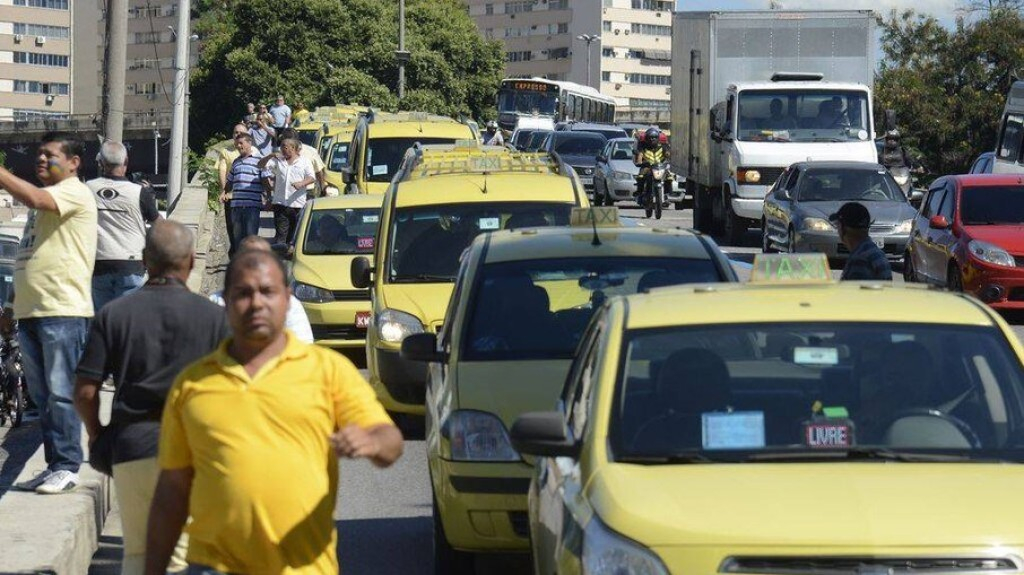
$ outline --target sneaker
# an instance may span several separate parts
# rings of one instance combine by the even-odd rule
[[[34,491],[48,479],[54,472],[48,469],[45,469],[30,480],[14,484],[12,489],[19,491]]]
[[[38,493],[43,494],[57,494],[73,490],[78,485],[79,480],[78,474],[65,470],[60,470],[53,473],[40,485],[34,490]]]

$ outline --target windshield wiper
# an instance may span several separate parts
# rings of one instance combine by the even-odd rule
[[[813,138],[802,138],[794,141],[803,142],[830,142],[837,143],[851,141],[849,140],[836,137],[815,137]]]
[[[616,462],[623,463],[629,463],[650,465],[655,464],[676,464],[699,463],[720,463],[727,460],[709,457],[699,452],[689,452],[669,455],[629,455],[616,458]]]
[[[455,282],[455,276],[446,275],[424,274],[415,274],[411,275],[393,276],[392,282],[400,283],[403,282]]]
[[[886,448],[855,447],[848,449],[797,451],[780,451],[757,453],[752,453],[745,458],[746,461],[757,462],[816,461],[832,461],[836,460],[851,461],[888,461],[917,463],[928,462],[945,463],[949,462],[978,461],[991,462],[995,460],[974,459],[967,455],[922,453],[916,452],[897,451]]]

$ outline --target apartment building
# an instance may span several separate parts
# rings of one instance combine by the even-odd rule
[[[617,117],[622,119],[666,121],[670,102],[671,34],[673,0],[466,0],[468,11],[484,38],[502,41],[505,49],[506,77],[536,76],[585,84],[589,84],[617,100]],[[591,46],[588,71],[588,44],[577,38],[582,35],[600,36]]]
[[[61,117],[96,114],[101,111],[103,84],[102,63],[104,58],[105,18],[103,0],[0,0],[0,119],[23,119],[42,116]],[[129,0],[125,110],[126,115],[151,114],[155,117],[168,116],[172,107],[175,43],[178,4],[172,0]],[[197,45],[193,44],[192,63],[196,60]]]

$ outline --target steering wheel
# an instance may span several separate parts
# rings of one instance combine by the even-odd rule
[[[888,199],[887,194],[882,190],[874,188],[864,192],[861,196],[862,199],[866,199],[875,196],[879,196],[884,199]]]
[[[837,116],[829,126],[830,128],[839,127],[849,127],[851,123],[848,114],[848,110],[842,110]],[[841,124],[840,122],[844,121],[845,119],[846,124]]]
[[[960,432],[972,447],[976,449],[981,448],[982,444],[976,433],[973,430],[966,422],[950,414],[935,409],[919,408],[914,408],[899,411],[891,417],[882,428],[887,432],[898,420],[910,417],[931,417],[940,419],[953,426]]]

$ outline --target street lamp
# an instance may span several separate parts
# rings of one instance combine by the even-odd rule
[[[591,46],[594,42],[598,41],[602,38],[597,35],[583,34],[576,37],[579,40],[585,41],[587,45],[587,86],[591,87]]]

